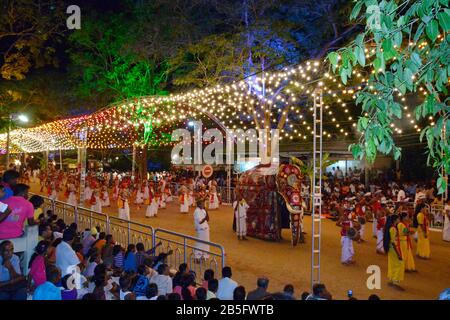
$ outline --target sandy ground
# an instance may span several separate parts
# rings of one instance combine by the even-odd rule
[[[431,260],[416,259],[417,273],[405,273],[405,280],[402,285],[407,291],[401,292],[387,286],[387,256],[378,255],[375,251],[375,240],[371,236],[371,223],[366,224],[366,242],[361,244],[354,242],[356,264],[351,266],[343,266],[340,262],[340,230],[333,221],[324,219],[322,223],[321,270],[321,280],[332,294],[334,299],[346,299],[346,294],[349,289],[353,290],[354,297],[365,300],[371,294],[377,294],[383,299],[435,299],[442,290],[450,287],[450,243],[442,241],[440,232],[431,232]],[[297,298],[304,291],[310,291],[311,225],[311,217],[306,217],[305,225],[307,242],[296,247],[292,247],[290,241],[290,230],[283,230],[283,241],[275,243],[252,238],[248,241],[238,241],[232,230],[232,211],[230,206],[221,206],[220,210],[210,211],[210,236],[212,241],[223,245],[226,251],[226,264],[233,268],[233,278],[240,284],[245,286],[248,291],[253,290],[258,276],[264,275],[270,278],[269,291],[281,291],[285,285],[289,283],[294,285]],[[158,218],[145,219],[145,206],[140,209],[131,204],[131,219],[137,222],[195,236],[193,224],[193,209],[187,214],[183,215],[178,212],[179,207],[174,203],[170,203],[167,208],[159,211]],[[382,276],[381,289],[368,290],[366,283],[369,275],[366,271],[370,265],[376,265],[380,267]],[[105,208],[104,212],[116,217],[115,203],[111,200],[113,208]],[[34,185],[32,191],[38,191]]]

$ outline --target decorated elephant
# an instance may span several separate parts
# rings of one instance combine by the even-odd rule
[[[292,164],[283,164],[279,166],[260,165],[245,172],[240,176],[236,190],[236,196],[244,198],[249,206],[247,213],[247,235],[266,240],[281,241],[281,229],[290,228],[292,232],[292,245],[297,245],[299,241],[303,243],[302,228],[302,223],[304,204],[305,203],[301,197],[301,183],[304,177],[299,167]]]

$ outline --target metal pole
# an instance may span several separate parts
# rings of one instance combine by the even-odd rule
[[[59,149],[60,166],[60,169],[62,172],[63,168],[62,155],[62,151],[63,150]]]
[[[322,145],[323,125],[322,121],[323,111],[323,101],[322,90],[316,89],[314,93],[314,101],[313,108],[314,112],[313,119],[314,123],[313,132],[313,158],[312,191],[312,211],[311,218],[312,222],[311,257],[311,288],[316,283],[320,283],[320,263],[321,241],[321,196],[322,174]],[[316,186],[316,180],[318,183]]]
[[[135,178],[135,172],[136,156],[136,146],[137,145],[133,144],[132,157],[132,167],[131,178],[133,182]]]
[[[6,150],[6,166],[5,170],[7,170],[9,169],[10,159],[10,132],[11,128],[12,116],[10,115],[8,119],[7,132]]]
[[[184,254],[184,263],[188,262],[187,261],[187,257],[186,244],[187,239],[185,237],[184,240],[184,248],[183,246]]]

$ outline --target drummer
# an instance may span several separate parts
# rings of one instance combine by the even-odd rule
[[[354,254],[353,241],[351,237],[351,233],[355,231],[353,224],[351,220],[350,214],[347,210],[344,215],[343,219],[341,223],[341,248],[342,246],[341,255],[341,263],[345,265],[350,265],[356,263],[353,259]]]
[[[356,218],[359,223],[361,226],[359,230],[359,236],[358,243],[365,242],[364,237],[365,225],[366,221],[365,214],[365,206],[359,203],[357,203],[355,207],[355,212]]]

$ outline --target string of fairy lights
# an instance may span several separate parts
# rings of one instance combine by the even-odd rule
[[[172,146],[171,133],[175,128],[189,128],[189,123],[193,120],[202,120],[205,129],[218,126],[218,121],[222,128],[247,130],[251,128],[280,129],[280,140],[292,142],[306,140],[312,136],[312,102],[319,88],[324,97],[324,138],[346,137],[356,133],[356,123],[360,111],[355,106],[356,93],[367,85],[369,75],[363,70],[353,70],[355,84],[345,87],[334,74],[323,73],[319,61],[309,61],[304,64],[285,68],[278,71],[260,73],[236,82],[164,96],[151,96],[136,98],[112,105],[108,108],[89,115],[54,121],[32,128],[14,130],[9,134],[13,152],[18,151],[30,153],[51,150],[69,150],[84,146],[90,149],[125,149],[136,145],[158,147]],[[406,104],[406,98],[398,91],[397,96],[404,109],[405,119],[391,124],[394,133],[401,134],[406,130],[421,132],[421,128]],[[1,134],[0,144],[6,146],[6,134]],[[256,135],[239,139],[246,139],[250,142],[257,139]],[[419,88],[420,95],[427,95],[426,89]],[[431,116],[429,121],[432,126],[435,122]],[[366,48],[366,55],[370,54]]]

